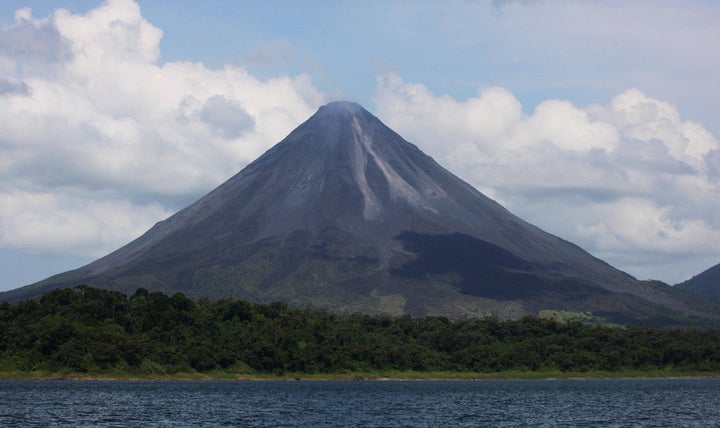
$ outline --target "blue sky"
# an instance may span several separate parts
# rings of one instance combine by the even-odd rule
[[[223,181],[284,136],[324,103],[338,98],[357,101],[446,167],[526,220],[575,243],[632,275],[675,283],[720,262],[719,182],[720,178],[719,114],[720,3],[713,1],[382,1],[357,2],[281,1],[269,2],[189,1],[6,1],[0,3],[0,176],[0,289],[14,288],[84,264],[120,246]]]

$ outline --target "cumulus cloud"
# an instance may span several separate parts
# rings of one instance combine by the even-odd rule
[[[324,96],[305,74],[258,79],[242,67],[207,68],[203,63],[176,62],[158,63],[162,31],[144,19],[138,5],[133,0],[110,0],[82,15],[59,9],[47,17],[35,18],[29,8],[17,10],[13,23],[0,29],[0,213],[0,247],[37,251],[61,251],[96,256],[128,242],[155,223],[222,182],[287,134],[323,102]]]
[[[70,57],[72,53],[56,26],[52,24],[51,19],[32,19],[31,8],[24,8],[16,11],[13,24],[3,29],[0,35],[0,54],[27,66],[45,66],[66,60]]]
[[[425,150],[441,163],[527,220],[582,246],[596,255],[642,278],[663,274],[668,281],[679,281],[699,272],[702,266],[687,267],[686,258],[720,259],[717,246],[720,235],[718,178],[720,145],[715,137],[699,124],[682,119],[675,106],[631,88],[617,95],[608,104],[579,107],[566,100],[546,100],[529,113],[524,112],[521,103],[507,90],[495,87],[482,89],[477,96],[464,100],[434,94],[425,86],[405,81],[394,72],[379,76],[374,98],[378,115],[401,134]]]
[[[200,117],[210,128],[215,133],[227,138],[237,138],[250,131],[254,128],[254,119],[245,110],[239,102],[231,100],[222,95],[216,95],[207,100],[200,112]]]
[[[129,237],[139,236],[150,225],[159,219],[172,214],[158,204],[137,205],[124,200],[109,200],[54,193],[15,191],[0,192],[0,240],[4,247],[21,248],[67,255],[89,256],[101,256],[108,252],[108,244],[128,242]]]

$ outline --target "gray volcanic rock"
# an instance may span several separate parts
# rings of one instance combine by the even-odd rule
[[[356,103],[334,102],[325,106],[273,148],[203,198],[155,226],[133,242],[85,267],[0,295],[0,299],[14,300],[36,296],[50,289],[84,284],[131,293],[139,287],[171,293],[181,292],[191,297],[221,298],[227,296],[259,302],[284,301],[294,305],[324,308],[335,311],[422,315],[519,317],[545,310],[588,311],[597,316],[621,322],[676,324],[675,318],[714,316],[691,302],[678,300],[671,290],[638,281],[571,244],[521,220],[436,163]]]

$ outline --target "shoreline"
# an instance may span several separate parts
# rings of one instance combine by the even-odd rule
[[[533,380],[601,380],[624,379],[687,379],[720,378],[720,372],[672,371],[652,371],[592,372],[508,372],[486,373],[462,372],[416,372],[317,374],[292,373],[279,375],[265,373],[251,374],[242,374],[218,372],[204,373],[188,373],[141,375],[126,373],[59,373],[37,372],[0,372],[0,380],[44,380],[48,381],[59,380],[88,381],[205,381],[278,382],[307,381],[317,382],[330,381],[372,381],[376,382],[391,381],[470,381]]]

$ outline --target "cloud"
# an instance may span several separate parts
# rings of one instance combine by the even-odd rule
[[[289,63],[295,61],[304,60],[305,55],[299,53],[293,44],[288,39],[280,39],[278,40],[265,40],[260,42],[256,48],[244,57],[244,62],[253,65],[266,67],[270,67],[280,63]]]
[[[465,94],[475,86],[502,85],[511,90],[529,107],[551,96],[569,98],[578,104],[607,99],[633,86],[658,98],[673,101],[687,117],[694,118],[720,136],[715,104],[720,92],[716,71],[720,65],[720,56],[714,54],[720,42],[720,3],[704,1],[689,6],[685,3],[665,0],[624,2],[618,1],[497,0],[492,2],[472,1],[453,2],[453,7],[425,8],[438,24],[432,36],[424,40],[425,44],[435,44],[437,39],[444,39],[443,48],[434,51],[432,56],[434,64],[445,64],[441,79],[431,80],[434,73],[426,73],[422,83],[456,94]],[[415,19],[415,27],[427,27],[427,20]]]
[[[238,138],[253,129],[255,124],[254,119],[245,110],[239,102],[231,100],[222,95],[215,95],[207,100],[200,112],[201,120],[206,123],[213,132],[225,138]]]
[[[0,33],[0,54],[26,66],[44,66],[68,60],[72,53],[56,26],[52,24],[51,19],[32,19],[31,8],[24,8],[16,11],[13,24],[3,29]]]
[[[448,96],[436,95],[423,85],[407,82],[394,72],[379,76],[374,98],[378,116],[401,134],[434,157],[441,163],[527,220],[582,246],[613,264],[643,278],[662,271],[672,281],[684,279],[698,272],[679,265],[677,272],[667,273],[666,267],[693,257],[720,258],[716,243],[720,237],[718,172],[720,165],[720,143],[700,124],[682,119],[675,106],[631,88],[613,97],[608,104],[579,107],[566,100],[545,100],[530,113],[524,112],[521,104],[508,90],[496,87],[481,89],[476,96],[460,101]]]
[[[213,70],[200,63],[178,62],[158,63],[162,31],[143,18],[139,6],[132,0],[110,0],[82,15],[59,9],[46,18],[35,19],[28,8],[16,11],[14,23],[0,30],[0,202],[0,247],[49,252],[58,251],[95,256],[116,248],[139,235],[144,230],[222,182],[265,151],[316,110],[325,98],[306,75],[280,75],[262,79],[235,65]]]
[[[23,248],[38,252],[98,257],[108,253],[108,245],[128,242],[128,237],[136,237],[143,233],[149,225],[172,214],[158,204],[151,203],[142,205],[134,204],[128,201],[110,200],[54,193],[25,192],[16,190],[0,192],[0,242],[7,248]]]
[[[29,88],[24,82],[18,81],[0,79],[0,95],[11,94],[25,95],[29,95]]]
[[[240,63],[259,77],[270,76],[274,74],[286,74],[291,71],[295,73],[306,73],[313,76],[313,81],[317,81],[331,87],[338,85],[333,82],[334,77],[328,75],[327,71],[307,49],[296,46],[287,39],[273,39],[271,40],[261,40],[251,51],[241,56]]]

